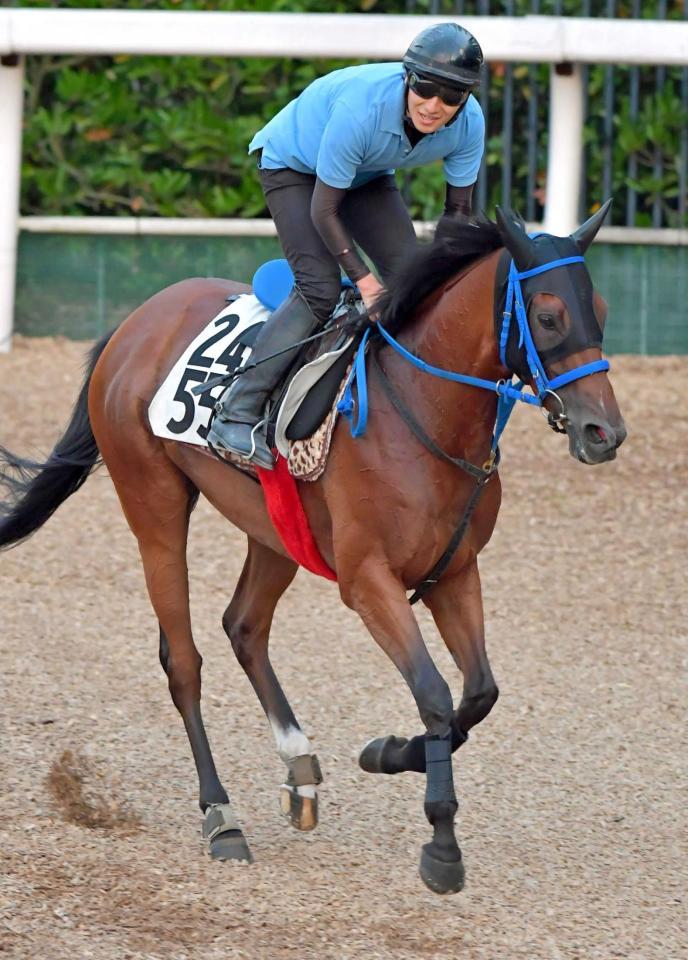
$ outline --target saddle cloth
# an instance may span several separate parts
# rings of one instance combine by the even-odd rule
[[[184,350],[155,394],[148,409],[149,422],[154,435],[207,448],[207,437],[212,409],[227,386],[220,384],[201,394],[192,393],[194,388],[212,378],[234,372],[246,364],[260,328],[270,314],[288,294],[293,283],[293,277],[286,261],[272,261],[260,267],[253,279],[254,293],[237,296],[215,317],[206,326]],[[322,415],[315,409],[315,416],[298,416],[304,402],[317,383],[331,370],[337,378],[332,389],[336,389],[344,369],[341,364],[353,343],[353,337],[340,336],[330,348],[300,369],[292,379],[275,415],[271,417],[274,428],[274,446],[289,463],[290,471],[299,478],[314,480],[323,472],[336,417],[331,411],[321,426]],[[310,424],[308,431],[315,435],[312,444],[298,429],[303,423]],[[227,455],[231,462],[253,473],[253,469],[240,459]]]
[[[207,448],[208,423],[215,403],[226,387],[219,385],[200,395],[192,394],[192,388],[213,377],[230,373],[245,364],[258,332],[269,312],[254,294],[246,294],[232,301],[215,317],[206,326],[185,349],[153,397],[148,410],[150,426],[156,436]]]
[[[304,568],[330,580],[336,580],[336,574],[321,556],[302,506],[295,478],[315,481],[324,470],[337,416],[337,403],[343,391],[347,376],[348,350],[353,351],[354,338],[335,334],[336,340],[328,350],[300,369],[287,388],[276,417],[271,416],[269,430],[274,432],[274,443],[278,451],[274,470],[256,469],[238,457],[227,455],[229,462],[260,480],[269,516],[289,555]],[[225,387],[222,383],[201,394],[193,394],[193,388],[216,376],[233,372],[247,362],[261,325],[291,290],[293,279],[286,261],[272,261],[259,269],[253,280],[254,292],[234,298],[187,346],[153,397],[148,412],[151,429],[156,436],[208,448],[207,436],[212,409]],[[323,422],[324,405],[335,391],[336,395]],[[313,435],[301,440],[306,434],[312,429]]]

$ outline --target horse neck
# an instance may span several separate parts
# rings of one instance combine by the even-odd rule
[[[499,255],[498,250],[481,261],[458,278],[446,284],[427,300],[408,329],[401,336],[405,346],[428,363],[446,370],[495,381],[506,374],[500,363],[494,328],[494,278]],[[421,372],[406,361],[398,357],[396,376],[412,382],[406,385],[405,396],[412,396],[423,421],[437,441],[451,454],[471,459],[484,456],[489,445],[496,413],[496,395],[487,390],[454,383]]]

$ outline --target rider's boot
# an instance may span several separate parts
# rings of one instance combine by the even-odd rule
[[[238,378],[215,405],[216,414],[208,435],[209,444],[221,450],[226,450],[260,467],[273,469],[274,458],[267,444],[265,432],[264,408],[269,395],[295,358],[296,350],[289,350],[279,356],[261,363]],[[249,363],[253,363],[287,348],[312,333],[318,322],[300,293],[295,288],[285,301],[265,322],[256,339]]]

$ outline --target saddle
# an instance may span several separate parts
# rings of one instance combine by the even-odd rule
[[[184,348],[151,400],[147,410],[150,426],[154,436],[207,448],[207,437],[211,412],[230,378],[250,360],[250,353],[262,324],[289,293],[294,281],[289,265],[283,260],[265,263],[254,276],[254,292],[230,297],[220,313],[211,319]],[[287,459],[295,444],[307,446],[306,439],[317,431],[318,464],[324,464],[336,414],[329,415],[354,352],[368,323],[367,315],[357,292],[349,282],[344,282],[337,307],[324,329],[324,335],[304,345],[270,398],[268,441]],[[228,454],[227,461],[253,475],[254,467]],[[309,455],[305,471],[315,480],[313,457]],[[324,420],[325,434],[318,429]],[[327,443],[321,443],[322,435],[327,435]]]
[[[343,279],[341,294],[335,310],[323,329],[321,338],[302,347],[287,372],[271,395],[267,431],[268,446],[277,447],[284,457],[288,456],[290,443],[309,438],[316,432],[331,411],[345,375],[360,341],[367,319],[360,295],[350,280]],[[276,259],[263,264],[253,277],[253,295],[272,313],[290,293],[294,282],[293,274],[286,259]]]

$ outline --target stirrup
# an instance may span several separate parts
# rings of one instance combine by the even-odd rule
[[[254,457],[256,452],[256,439],[255,435],[257,430],[267,425],[266,417],[257,422],[251,431],[251,444],[252,444],[250,453],[244,458],[250,462]]]
[[[251,427],[249,423],[239,421],[219,420],[219,417],[208,433],[208,444],[220,451],[229,453],[246,463],[266,469],[272,469],[274,465],[274,457],[266,443],[260,443],[262,438],[257,433],[266,423],[265,417]],[[250,442],[250,448],[246,449],[232,445],[224,434],[223,429],[215,429],[215,425],[221,426],[227,430],[234,428],[242,429],[245,441],[247,431],[249,432]]]
[[[273,469],[275,459],[267,444],[267,439],[264,445],[270,459],[270,466],[263,463],[255,463],[254,459],[256,455],[257,448],[256,437],[256,431],[267,425],[267,419],[263,418],[262,420],[258,421],[252,429],[250,434],[251,438],[251,449],[248,454],[234,453],[247,462],[265,469]]]

